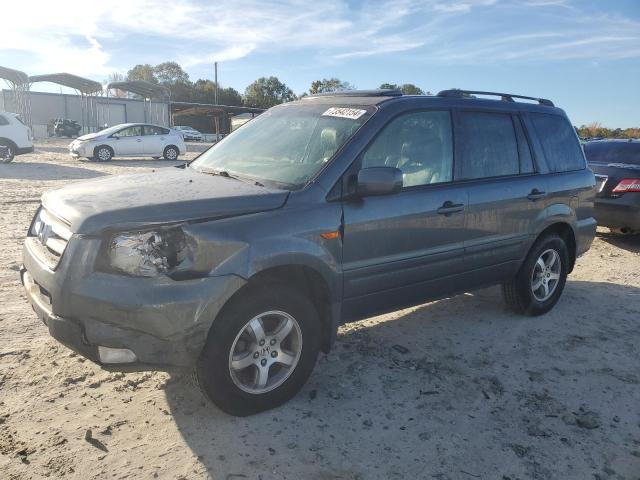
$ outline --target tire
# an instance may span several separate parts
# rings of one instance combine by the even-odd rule
[[[533,245],[515,277],[511,280],[503,284],[503,292],[505,300],[509,307],[517,313],[532,316],[536,316],[544,314],[551,310],[558,301],[565,286],[569,264],[569,256],[568,249],[563,239],[559,235],[552,234],[539,238]],[[558,267],[555,262],[561,262]]]
[[[94,155],[93,159],[100,162],[107,162],[113,159],[113,151],[110,146],[102,145],[94,148]]]
[[[174,161],[178,159],[179,154],[179,150],[176,146],[170,145],[164,148],[163,157],[165,160],[169,160]]]
[[[7,151],[5,152],[7,153],[2,156],[0,156],[0,163],[8,164],[9,163],[13,161],[15,157],[16,147],[12,143],[4,141],[0,141],[0,147],[6,147]]]
[[[234,416],[246,416],[277,407],[295,396],[305,383],[313,370],[320,348],[321,328],[318,314],[312,302],[302,293],[288,286],[280,284],[249,286],[231,299],[213,323],[204,348],[196,364],[195,375],[199,387],[210,400],[223,411]],[[281,333],[283,339],[282,344],[276,342],[278,327],[293,319],[287,334]],[[263,335],[255,335],[250,327],[259,317]],[[260,372],[267,370],[267,379],[260,383]],[[286,358],[289,367],[279,361]],[[262,347],[257,338],[266,340]],[[232,367],[232,362],[237,363],[238,368]],[[267,365],[261,368],[258,364]]]

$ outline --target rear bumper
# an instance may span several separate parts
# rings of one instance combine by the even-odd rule
[[[32,146],[20,148],[17,148],[16,153],[16,155],[19,155],[31,153],[34,151],[34,147],[32,144]]]
[[[576,246],[576,256],[579,256],[585,253],[590,248],[595,236],[597,225],[596,219],[591,217],[577,221],[575,226]]]
[[[613,228],[626,228],[632,230],[640,230],[640,193],[631,192],[623,195],[617,198],[596,198],[594,212],[598,225]]]

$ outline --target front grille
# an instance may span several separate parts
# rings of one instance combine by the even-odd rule
[[[43,208],[40,208],[37,213],[32,223],[29,236],[35,237],[41,246],[45,258],[43,258],[50,267],[56,267],[65,250],[68,242],[72,235],[71,231],[66,224],[52,215]]]

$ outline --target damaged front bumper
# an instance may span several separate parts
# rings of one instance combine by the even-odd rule
[[[94,271],[95,257],[99,240],[72,238],[57,266],[53,270],[41,256],[39,242],[36,237],[28,237],[24,244],[21,278],[29,300],[34,310],[47,326],[51,335],[69,348],[109,370],[166,370],[193,366],[203,347],[212,322],[224,304],[247,281],[235,275],[218,276],[176,281],[166,277],[140,278]]]

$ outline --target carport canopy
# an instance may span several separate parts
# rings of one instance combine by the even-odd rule
[[[212,117],[227,113],[233,114],[246,113],[260,114],[264,112],[264,109],[249,107],[206,104],[183,102],[175,102],[171,104],[171,112],[173,116],[184,115],[197,115],[201,116]]]
[[[56,73],[54,74],[50,74],[31,76],[29,78],[29,83],[44,82],[49,82],[72,88],[85,95],[91,95],[102,91],[102,86],[100,83],[93,80],[67,73]]]
[[[166,100],[171,96],[168,88],[162,85],[156,84],[142,80],[135,80],[133,81],[128,81],[112,82],[106,85],[106,90],[115,89],[130,92],[140,96],[146,99],[155,99]]]
[[[1,78],[14,85],[19,85],[28,84],[29,78],[27,74],[21,71],[5,67],[0,66],[0,78]]]

